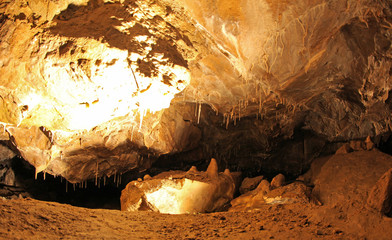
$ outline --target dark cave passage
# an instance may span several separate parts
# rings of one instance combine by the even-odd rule
[[[121,176],[114,176],[104,179],[91,180],[75,184],[70,183],[61,177],[55,177],[49,174],[42,173],[38,173],[35,179],[35,168],[19,157],[12,158],[12,165],[10,166],[15,175],[15,185],[13,186],[1,185],[1,196],[13,199],[13,198],[30,197],[39,200],[57,202],[71,205],[81,207],[97,209],[120,209],[120,200],[121,191],[125,186],[126,184],[120,182]]]

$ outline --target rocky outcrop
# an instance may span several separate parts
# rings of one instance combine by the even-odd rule
[[[369,206],[374,209],[383,214],[387,215],[391,215],[392,213],[392,169],[389,169],[377,182],[370,192],[367,201],[368,206]]]
[[[377,182],[388,169],[392,168],[392,157],[376,150],[372,151],[360,151],[349,153],[344,155],[338,154],[327,159],[316,176],[313,176],[313,183],[315,186],[312,193],[324,204],[337,207],[338,208],[347,206],[350,207],[359,205],[361,206],[365,206],[370,193],[375,185],[381,186]],[[372,201],[375,205],[378,200],[382,201],[382,196],[376,198],[372,198],[371,203]]]
[[[128,183],[126,187],[122,192],[121,197],[121,210],[126,211],[154,211],[164,213],[176,214],[189,213],[201,213],[222,210],[227,203],[233,198],[235,187],[235,183],[228,169],[221,173],[218,172],[218,167],[215,159],[212,159],[206,172],[200,172],[194,166],[187,172],[175,171],[177,172],[165,172],[152,178],[149,177]]]
[[[272,188],[271,184],[266,180],[262,180],[255,190],[246,193],[231,201],[231,207],[228,211],[249,211],[265,207],[269,205],[276,204],[294,204],[292,203],[309,204],[311,197],[311,189],[301,182],[294,182],[284,186],[283,185],[275,188]]]
[[[247,178],[247,177],[243,180],[239,189],[240,193],[243,194],[244,194],[255,189],[263,179],[265,177],[261,176],[256,176],[258,177],[251,178]]]
[[[197,1],[72,0],[60,1],[24,1],[14,0],[0,3],[0,120],[7,136],[23,157],[40,171],[62,176],[73,183],[132,170],[141,171],[147,169],[163,155],[185,154],[176,156],[183,161],[189,154],[200,163],[214,155],[239,170],[259,172],[261,168],[295,175],[301,173],[327,142],[344,141],[377,137],[390,130],[392,101],[390,97],[391,39],[390,3],[384,0],[316,1],[312,0],[290,1],[233,1],[229,0]],[[310,132],[315,138],[304,136],[303,131]]]

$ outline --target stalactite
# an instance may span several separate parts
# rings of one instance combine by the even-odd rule
[[[105,187],[106,185],[106,175],[104,175],[104,183],[103,183]]]
[[[96,164],[96,171],[95,182],[95,186],[97,186],[98,174],[98,161]]]
[[[240,101],[239,105],[238,109],[239,107],[239,122],[241,119],[241,101]]]
[[[131,143],[133,140],[134,130],[134,126],[132,125],[131,139]]]
[[[143,119],[147,113],[147,110],[146,109],[142,109],[140,113],[139,111],[140,116],[139,131],[142,127],[143,121]]]
[[[201,106],[201,103],[199,103],[198,116],[197,120],[198,118],[197,122],[199,125],[200,121],[201,109],[202,104]]]

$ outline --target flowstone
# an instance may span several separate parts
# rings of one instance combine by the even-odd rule
[[[235,188],[235,184],[232,176],[228,168],[224,172],[219,173],[217,164],[215,159],[212,159],[206,172],[198,171],[194,166],[188,172],[176,171],[164,172],[152,178],[143,178],[146,180],[139,180],[130,182],[122,192],[121,197],[121,211],[153,211],[163,213],[177,214],[190,213],[201,213],[218,211],[224,208],[233,198]]]

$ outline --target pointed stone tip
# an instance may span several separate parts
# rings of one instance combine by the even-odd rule
[[[187,172],[187,173],[198,172],[197,168],[194,166],[192,166]]]
[[[225,169],[224,174],[225,174],[229,176],[231,176],[231,173],[229,169]]]
[[[207,172],[207,176],[210,178],[217,178],[218,176],[218,165],[216,159],[212,158],[206,172]]]

